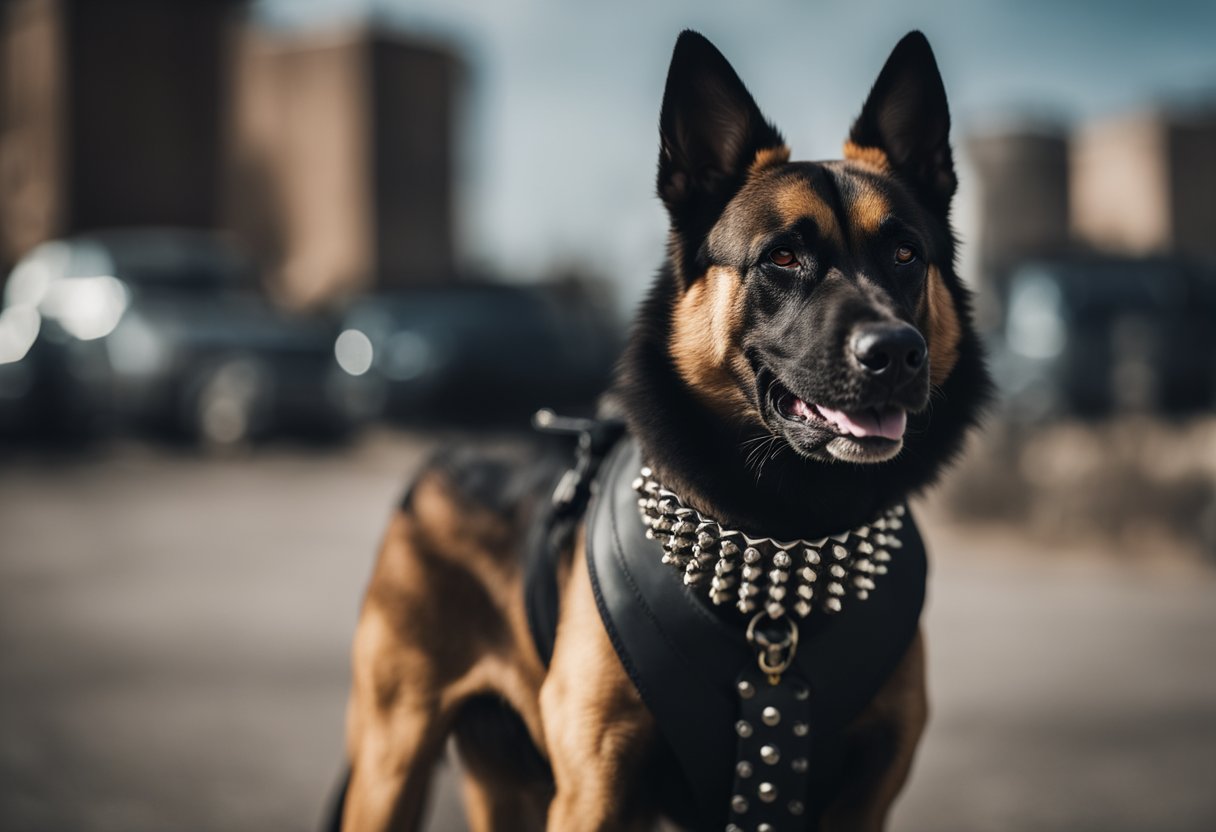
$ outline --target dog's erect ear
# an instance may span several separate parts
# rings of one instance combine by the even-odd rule
[[[920,31],[912,31],[897,44],[882,70],[852,128],[845,150],[846,158],[867,160],[886,167],[909,182],[934,207],[945,213],[957,185],[949,139],[950,119],[944,86],[930,44]]]
[[[668,74],[660,118],[661,144],[657,183],[659,195],[667,207],[677,230],[687,233],[708,230],[694,227],[718,213],[741,185],[759,150],[784,147],[780,133],[765,120],[747,89],[722,54],[701,35],[687,29],[677,40]]]

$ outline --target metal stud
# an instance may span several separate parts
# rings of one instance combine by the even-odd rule
[[[643,466],[640,470],[641,477],[649,479],[653,476],[653,469],[648,466]]]
[[[736,795],[732,797],[731,804],[732,811],[737,814],[743,814],[747,812],[749,804],[746,798],[741,795]]]
[[[842,608],[842,604],[838,597],[830,597],[824,603],[825,610],[831,613],[835,613],[840,612]]]
[[[769,587],[769,596],[774,600],[780,601],[784,599],[787,590],[784,586],[778,585],[774,585]]]
[[[804,804],[800,801],[796,800],[791,800],[787,807],[790,814],[796,816],[801,816],[805,810]]]
[[[865,590],[859,590],[856,592],[856,596],[858,599],[863,601],[868,599],[869,595],[869,591]]]
[[[791,763],[791,767],[794,772],[800,774],[805,773],[809,768],[809,761],[805,757],[800,757],[794,759]]]
[[[767,603],[765,608],[770,618],[776,619],[782,617],[785,611],[783,606],[779,601],[773,600]]]
[[[762,761],[769,765],[774,765],[778,763],[780,759],[780,753],[778,748],[773,745],[764,745],[760,750],[760,756]]]
[[[805,701],[809,699],[810,693],[809,688],[803,685],[798,685],[795,690],[795,699],[798,701]]]
[[[834,544],[832,548],[832,552],[835,558],[842,560],[848,557],[849,552],[845,547],[839,544]]]
[[[855,530],[854,533],[856,536],[863,539],[869,536],[870,532],[870,526],[862,526]]]
[[[737,684],[737,690],[741,699],[750,699],[754,696],[756,691],[754,686],[750,681],[742,680]]]
[[[769,572],[769,578],[772,583],[783,583],[787,581],[789,577],[789,573],[781,569],[774,569]]]
[[[795,602],[794,609],[797,615],[804,618],[809,615],[812,610],[811,605],[806,601],[801,601]]]
[[[759,561],[761,557],[759,550],[754,547],[749,547],[744,550],[743,556],[745,563],[753,564]]]
[[[828,591],[831,595],[838,596],[843,596],[845,592],[843,585],[838,582],[832,582],[828,584]]]
[[[783,569],[787,569],[792,565],[792,561],[787,551],[782,550],[776,553],[773,558],[773,566]]]
[[[801,578],[808,583],[812,583],[817,580],[817,573],[809,567],[803,567],[798,573]]]
[[[750,737],[753,732],[753,728],[751,724],[745,720],[740,720],[735,724],[735,729],[738,736],[745,739]]]
[[[632,481],[631,486],[632,490],[637,492],[641,492],[645,484],[645,480],[643,477],[639,476]]]
[[[847,572],[844,567],[839,564],[834,564],[830,567],[829,571],[832,576],[838,578],[842,578],[846,576]]]
[[[816,550],[812,548],[807,548],[804,552],[805,560],[810,564],[815,565],[820,563],[820,553]]]
[[[737,609],[742,613],[749,614],[755,610],[755,603],[749,599],[740,599],[736,604]]]
[[[763,570],[758,566],[750,564],[743,567],[742,576],[746,580],[753,581],[762,576]]]
[[[874,546],[868,541],[863,541],[858,544],[857,548],[858,554],[871,554],[874,550]]]
[[[762,782],[758,788],[758,795],[761,801],[767,803],[771,803],[777,799],[777,789],[774,784],[767,782]]]
[[[745,779],[750,778],[753,773],[753,768],[751,763],[747,761],[739,761],[736,766],[736,773],[738,777]]]
[[[720,543],[720,553],[725,557],[732,557],[738,554],[739,550],[737,544],[732,541],[727,540]]]
[[[854,578],[854,585],[863,590],[874,590],[876,585],[873,580],[863,575],[859,575]]]
[[[802,722],[795,722],[792,729],[795,736],[800,737],[806,736],[809,732],[809,724]]]
[[[772,706],[766,706],[762,712],[762,720],[764,724],[771,727],[778,725],[781,719],[781,715],[778,709]]]
[[[796,590],[797,594],[804,599],[809,600],[813,597],[813,588],[806,584],[800,584]]]

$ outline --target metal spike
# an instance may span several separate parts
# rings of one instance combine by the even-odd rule
[[[892,559],[890,553],[884,549],[879,549],[873,553],[873,559],[878,562],[888,562]]]
[[[719,559],[715,565],[715,573],[718,575],[725,575],[734,571],[735,567],[735,562],[723,559]]]
[[[875,588],[875,583],[870,578],[860,575],[854,578],[854,585],[863,590],[871,590]]]
[[[783,583],[787,581],[789,577],[788,572],[778,569],[774,569],[769,572],[769,578],[772,583]]]
[[[874,546],[868,541],[863,541],[858,544],[857,549],[859,554],[871,554],[874,550]]]
[[[737,609],[744,614],[752,613],[755,609],[755,603],[750,599],[740,599],[736,604]]]
[[[864,558],[855,562],[854,566],[857,571],[865,573],[872,573],[874,570],[874,564],[869,560]]]
[[[761,556],[759,550],[754,547],[749,547],[744,550],[743,556],[745,563],[752,564],[760,560]]]
[[[843,596],[845,592],[843,585],[838,582],[832,582],[828,584],[827,590],[831,595],[838,596]]]
[[[639,493],[643,492],[644,486],[646,481],[644,477],[639,476],[632,481],[631,486],[632,490]]]
[[[786,589],[784,586],[774,585],[769,587],[768,592],[770,598],[777,601],[783,600],[786,594]]]
[[[807,548],[804,552],[805,560],[812,565],[819,564],[821,559],[818,551],[812,548]]]
[[[812,608],[810,604],[804,600],[800,600],[794,604],[794,610],[798,616],[805,618],[811,612]]]
[[[868,599],[870,593],[866,590],[858,590],[855,594],[858,599],[863,601]]]
[[[842,578],[846,576],[847,570],[839,564],[834,564],[830,567],[829,571],[832,576],[838,578]]]
[[[827,542],[829,538],[825,537],[815,540],[811,540],[805,541],[811,546],[817,549],[822,548]]]
[[[752,581],[758,579],[763,573],[763,569],[753,564],[749,564],[744,566],[741,573],[744,580]]]
[[[796,591],[799,596],[807,600],[813,599],[813,588],[806,584],[801,584],[797,587]]]
[[[787,569],[791,566],[792,561],[787,551],[778,551],[773,558],[773,565],[779,568]]]
[[[725,540],[720,543],[720,551],[723,556],[728,557],[733,557],[739,553],[739,549],[735,541]]]
[[[880,564],[875,567],[875,573],[879,575],[884,575],[888,573],[888,568],[884,565]]]
[[[812,583],[816,581],[818,576],[816,572],[809,567],[803,567],[798,573],[801,578],[808,583]]]
[[[835,558],[842,560],[848,557],[849,553],[847,549],[841,545],[837,544],[832,547],[832,552]]]
[[[653,477],[653,471],[651,467],[647,466],[643,466],[640,470],[641,476],[645,478],[649,478]]]
[[[783,605],[777,601],[770,601],[766,606],[766,611],[770,617],[774,619],[782,617],[785,611]]]
[[[833,613],[841,612],[842,604],[838,597],[830,597],[824,603],[824,607],[825,611]]]
[[[852,532],[858,537],[864,539],[868,537],[870,533],[870,526],[862,526]]]

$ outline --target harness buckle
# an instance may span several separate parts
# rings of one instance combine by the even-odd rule
[[[750,620],[746,633],[747,642],[756,650],[758,667],[767,677],[770,685],[778,685],[782,675],[792,664],[798,644],[798,627],[787,615],[774,620],[766,611],[762,611]],[[784,624],[783,633],[774,625]],[[768,622],[760,623],[767,618]]]

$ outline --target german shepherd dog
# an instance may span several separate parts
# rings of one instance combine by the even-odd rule
[[[620,418],[658,478],[690,506],[731,526],[783,539],[808,538],[856,527],[929,485],[958,452],[990,391],[971,319],[968,293],[955,273],[956,244],[948,216],[956,184],[944,87],[928,42],[918,31],[903,37],[884,66],[845,142],[842,161],[791,162],[789,150],[724,57],[701,35],[687,30],[676,43],[662,105],[657,191],[670,217],[668,256],[640,313],[602,409]],[[522,550],[531,518],[549,504],[536,456],[465,449],[442,454],[422,469],[389,524],[365,599],[353,644],[353,685],[347,719],[350,774],[340,821],[349,831],[419,828],[433,766],[453,735],[460,755],[468,824],[474,830],[644,830],[673,809],[653,773],[664,752],[657,724],[618,657],[596,607],[580,529],[556,567],[561,613],[548,666],[534,645],[524,606]],[[927,716],[923,639],[918,632],[884,684],[846,729],[837,788],[799,827],[826,830],[879,830],[908,773]]]

